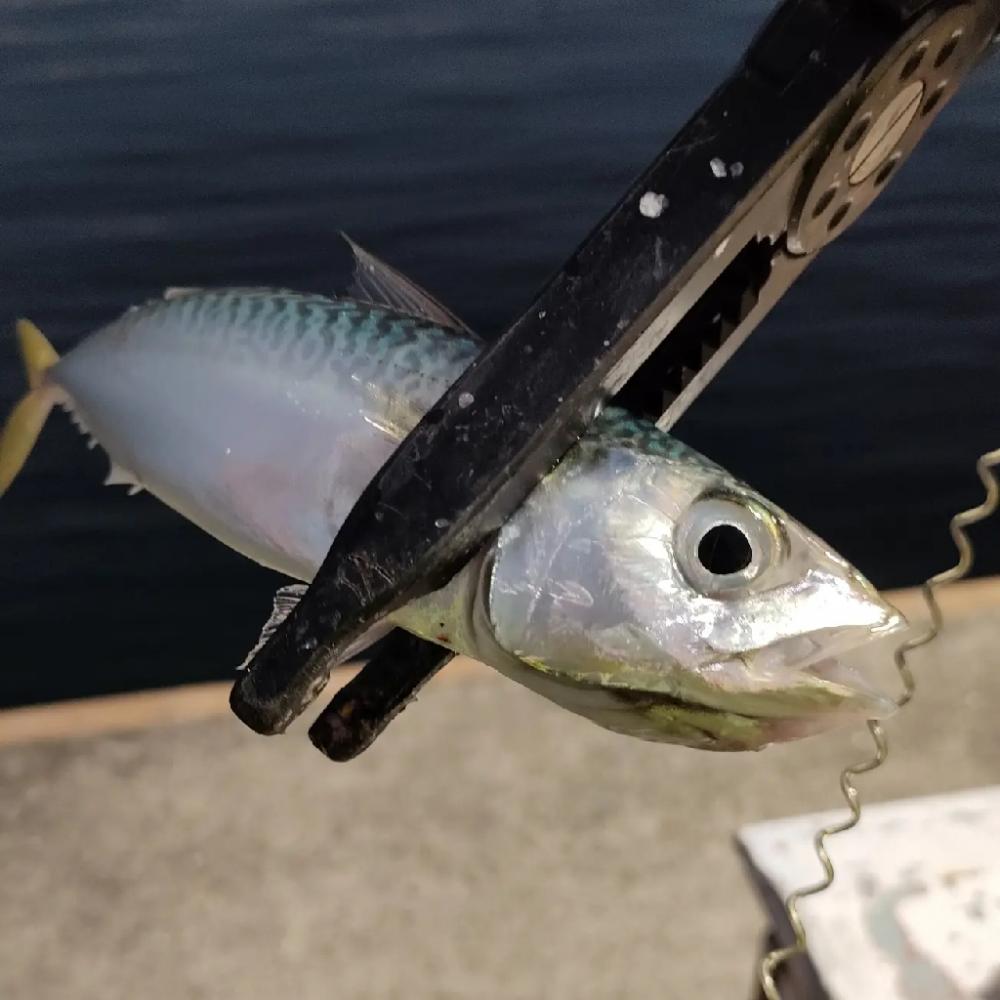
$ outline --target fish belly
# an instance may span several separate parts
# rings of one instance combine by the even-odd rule
[[[301,580],[312,579],[346,514],[398,442],[388,426],[372,419],[365,399],[340,377],[294,381],[266,366],[234,365],[181,353],[132,351],[125,358],[91,351],[77,359],[70,353],[53,369],[49,378],[65,392],[68,404],[81,423],[105,449],[117,471],[232,548],[259,563]]]

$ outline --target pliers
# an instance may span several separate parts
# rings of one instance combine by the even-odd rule
[[[387,613],[445,583],[501,524],[578,438],[602,406],[614,402],[669,429],[825,245],[845,231],[875,199],[976,64],[1000,45],[1000,0],[784,0],[756,36],[736,68],[604,217],[518,319],[463,374],[398,447],[351,511],[306,595],[234,684],[230,706],[247,725],[264,735],[283,731],[317,695],[346,649]],[[348,760],[365,749],[452,653],[396,629],[315,721],[309,737],[331,759]]]

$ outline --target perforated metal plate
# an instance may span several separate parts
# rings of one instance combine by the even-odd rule
[[[956,6],[939,16],[925,18],[914,27],[899,48],[869,78],[857,104],[809,164],[792,216],[788,237],[788,250],[796,255],[815,252],[850,226],[880,193],[974,65],[982,47],[982,35],[975,25],[981,12],[977,3]]]

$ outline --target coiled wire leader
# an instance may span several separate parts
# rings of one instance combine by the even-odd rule
[[[840,788],[850,813],[843,821],[821,828],[814,837],[814,849],[824,872],[824,878],[812,885],[793,891],[785,900],[785,909],[794,934],[792,945],[770,951],[760,962],[760,984],[767,1000],[782,1000],[774,978],[778,967],[790,958],[806,951],[807,935],[797,907],[802,899],[826,891],[834,881],[835,871],[826,846],[827,839],[856,827],[861,818],[861,798],[854,779],[881,766],[888,757],[888,744],[882,725],[876,720],[869,720],[867,725],[875,746],[875,754],[865,761],[846,767],[840,774]],[[969,527],[990,517],[1000,507],[1000,484],[993,470],[1000,462],[1000,449],[981,454],[975,466],[986,492],[983,502],[954,516],[948,528],[960,557],[954,566],[928,579],[922,586],[922,594],[930,614],[930,625],[926,631],[903,642],[895,652],[894,661],[903,684],[903,691],[896,704],[901,708],[911,700],[915,691],[915,679],[908,663],[908,656],[912,651],[929,643],[937,637],[944,625],[935,590],[963,579],[971,569],[974,559],[974,549],[967,533]]]

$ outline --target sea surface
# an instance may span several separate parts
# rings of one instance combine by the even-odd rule
[[[485,334],[502,331],[636,175],[729,71],[772,5],[756,0],[233,0],[4,0],[0,14],[0,326],[28,314],[64,349],[123,309],[172,285],[268,284],[332,292],[343,286],[348,270],[340,229],[419,280]],[[816,263],[679,424],[676,432],[809,524],[882,586],[910,585],[953,561],[946,519],[982,494],[972,466],[978,453],[1000,445],[1000,66],[997,57],[968,83],[873,209]],[[107,463],[60,414],[52,419],[21,477],[0,505],[0,705],[231,676],[266,616],[277,578],[226,550],[150,498],[100,486]],[[0,407],[6,411],[24,390],[12,336],[0,336]],[[1000,572],[1000,526],[980,530],[981,572]]]

